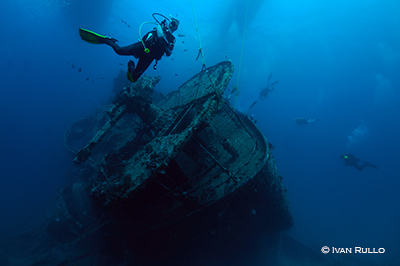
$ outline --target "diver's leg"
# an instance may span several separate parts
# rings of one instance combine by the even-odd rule
[[[132,74],[132,77],[135,82],[146,70],[154,59],[154,57],[149,55],[150,54],[145,54],[139,58],[138,63],[135,69]]]
[[[127,46],[121,47],[116,43],[115,42],[106,43],[112,47],[115,52],[119,55],[131,55],[137,58],[140,56],[140,51],[141,53],[143,49],[143,45],[140,42],[132,44]]]
[[[356,164],[352,165],[358,170],[360,171],[364,171],[363,170],[365,166],[364,164],[360,166],[361,165]]]
[[[377,169],[377,166],[373,164],[368,162],[364,162],[362,166],[363,168],[366,167],[373,167],[371,168]]]

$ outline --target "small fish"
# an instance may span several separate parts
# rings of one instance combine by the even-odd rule
[[[178,74],[175,74],[175,76],[178,76]]]
[[[89,81],[89,77],[85,79],[87,80],[85,81]]]
[[[182,41],[182,43],[185,43],[185,41]]]
[[[121,22],[123,22],[125,21],[121,19]]]
[[[100,77],[100,79],[105,79],[105,77]]]
[[[130,25],[126,25],[130,28],[132,27]]]
[[[178,34],[179,37],[185,37],[185,35],[183,34]]]
[[[72,63],[71,65],[73,69],[74,68],[75,70],[75,67]]]
[[[83,71],[82,70],[81,66],[78,71],[79,72]]]
[[[187,49],[182,50],[185,52],[189,50]]]
[[[123,66],[124,64],[123,63],[119,63],[119,65]]]

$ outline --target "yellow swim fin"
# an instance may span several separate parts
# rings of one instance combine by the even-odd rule
[[[81,39],[89,43],[96,44],[101,44],[105,43],[106,40],[110,39],[110,38],[99,34],[89,30],[81,28],[79,28],[79,32]]]

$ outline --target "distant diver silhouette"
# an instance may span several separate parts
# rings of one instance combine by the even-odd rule
[[[265,88],[261,91],[259,96],[261,100],[264,100],[269,97],[268,96],[269,92],[274,91],[274,87],[272,87],[280,81],[276,81],[272,83],[270,83],[270,80],[272,76],[272,72],[268,78],[267,87]],[[270,87],[271,85],[271,89]]]
[[[302,117],[298,117],[294,119],[294,121],[297,125],[302,126],[306,125],[313,122],[320,121],[317,119],[312,118],[306,119]]]
[[[356,168],[357,170],[362,171],[366,167],[371,167],[375,169],[377,169],[377,166],[371,163],[364,161],[365,162],[361,165],[360,165],[357,163],[361,160],[359,158],[352,154],[343,154],[345,155],[340,155],[340,159],[344,160],[345,165],[352,166]]]

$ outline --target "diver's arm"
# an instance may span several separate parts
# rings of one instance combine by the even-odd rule
[[[168,58],[171,55],[174,48],[174,47],[176,40],[174,36],[172,34],[168,33],[167,32],[166,39],[168,40],[168,44],[165,48],[165,53]]]
[[[170,55],[171,55],[174,48],[174,44],[172,43],[171,42],[168,46],[167,48],[166,46],[165,53],[168,58]]]

